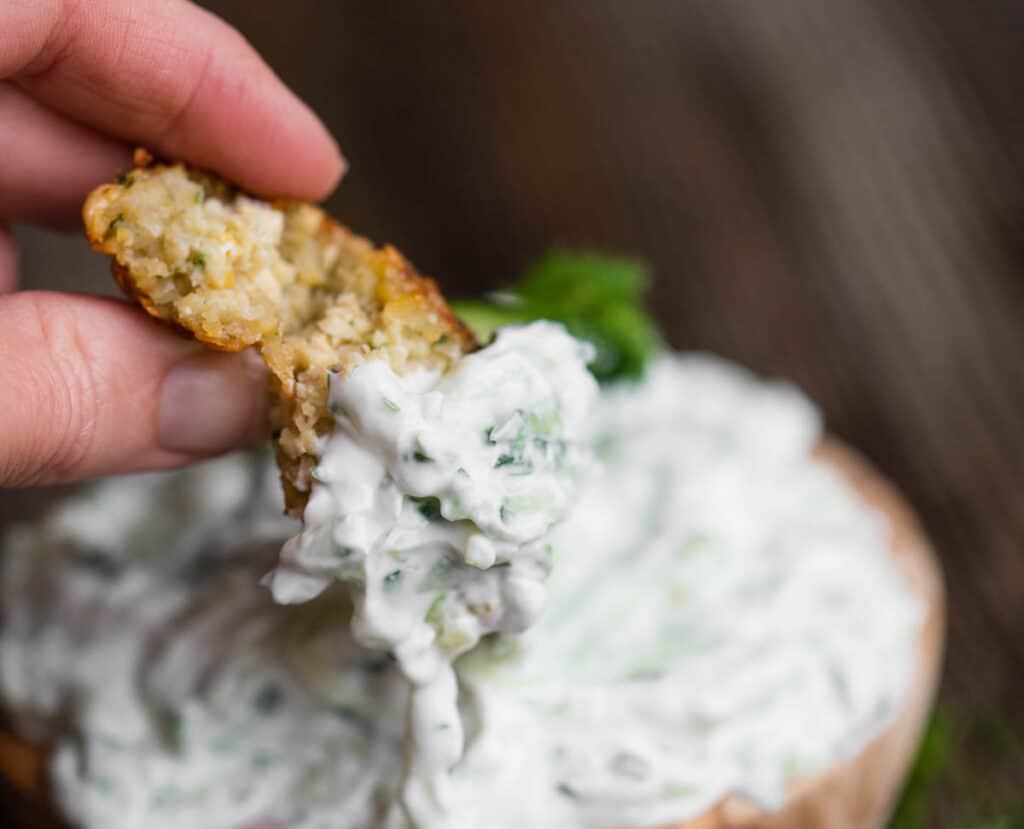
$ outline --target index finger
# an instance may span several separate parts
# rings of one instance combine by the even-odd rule
[[[9,78],[46,105],[106,133],[131,142],[145,144],[160,155],[182,159],[213,170],[248,189],[266,195],[319,199],[331,192],[345,166],[338,148],[316,115],[283,84],[239,33],[215,16],[183,0],[90,0],[86,3],[55,0],[24,0],[0,5],[0,78]]]

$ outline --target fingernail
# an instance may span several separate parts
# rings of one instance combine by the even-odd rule
[[[161,394],[158,427],[158,441],[165,450],[187,453],[216,453],[254,442],[266,429],[266,413],[267,399],[265,374],[262,365],[254,354],[235,354],[204,352],[186,358],[173,367],[165,377]]]

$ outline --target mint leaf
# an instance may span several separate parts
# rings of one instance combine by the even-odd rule
[[[649,281],[646,265],[635,260],[601,254],[555,250],[527,270],[518,283],[485,299],[455,301],[451,306],[482,342],[488,342],[500,326],[546,319],[562,323],[570,333],[593,344],[597,353],[589,368],[598,380],[604,382],[620,378],[641,376],[650,357],[657,349],[660,339],[652,320],[643,310],[642,303]]]

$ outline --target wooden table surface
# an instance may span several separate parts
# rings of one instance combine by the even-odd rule
[[[903,489],[919,511],[941,554],[949,587],[949,651],[937,724],[914,793],[899,817],[899,827],[1024,827],[1024,230],[1024,5],[1006,0],[687,0],[524,0],[504,4],[454,0],[424,3],[228,0],[209,5],[236,24],[322,115],[346,151],[353,168],[329,207],[371,238],[392,241],[453,294],[496,286],[553,244],[633,253],[651,262],[655,277],[650,306],[674,347],[718,351],[768,375],[793,378],[822,404],[831,430],[860,449]],[[104,268],[79,241],[21,228],[27,286],[108,291]],[[52,495],[40,491],[0,493],[0,521],[30,514]]]

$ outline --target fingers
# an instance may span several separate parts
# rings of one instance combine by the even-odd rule
[[[9,227],[0,222],[0,295],[9,293],[17,287],[17,278],[18,258],[16,241]]]
[[[0,82],[0,218],[68,228],[80,225],[81,204],[92,188],[111,179],[117,170],[130,165],[131,153],[125,146],[74,123],[39,104],[10,82]]]
[[[38,100],[75,120],[122,139],[144,144],[164,156],[181,158],[216,171],[258,194],[320,199],[334,187],[344,166],[336,145],[315,115],[284,86],[240,35],[217,17],[183,0],[92,0],[73,4],[56,0],[26,0],[0,6],[0,78],[11,78]]]
[[[262,369],[246,354],[213,353],[167,329],[159,329],[137,309],[115,300],[40,292],[26,292],[0,297],[0,410],[5,413],[0,436],[0,486],[17,486],[74,480],[111,473],[172,466],[224,451],[266,435],[266,383]]]

